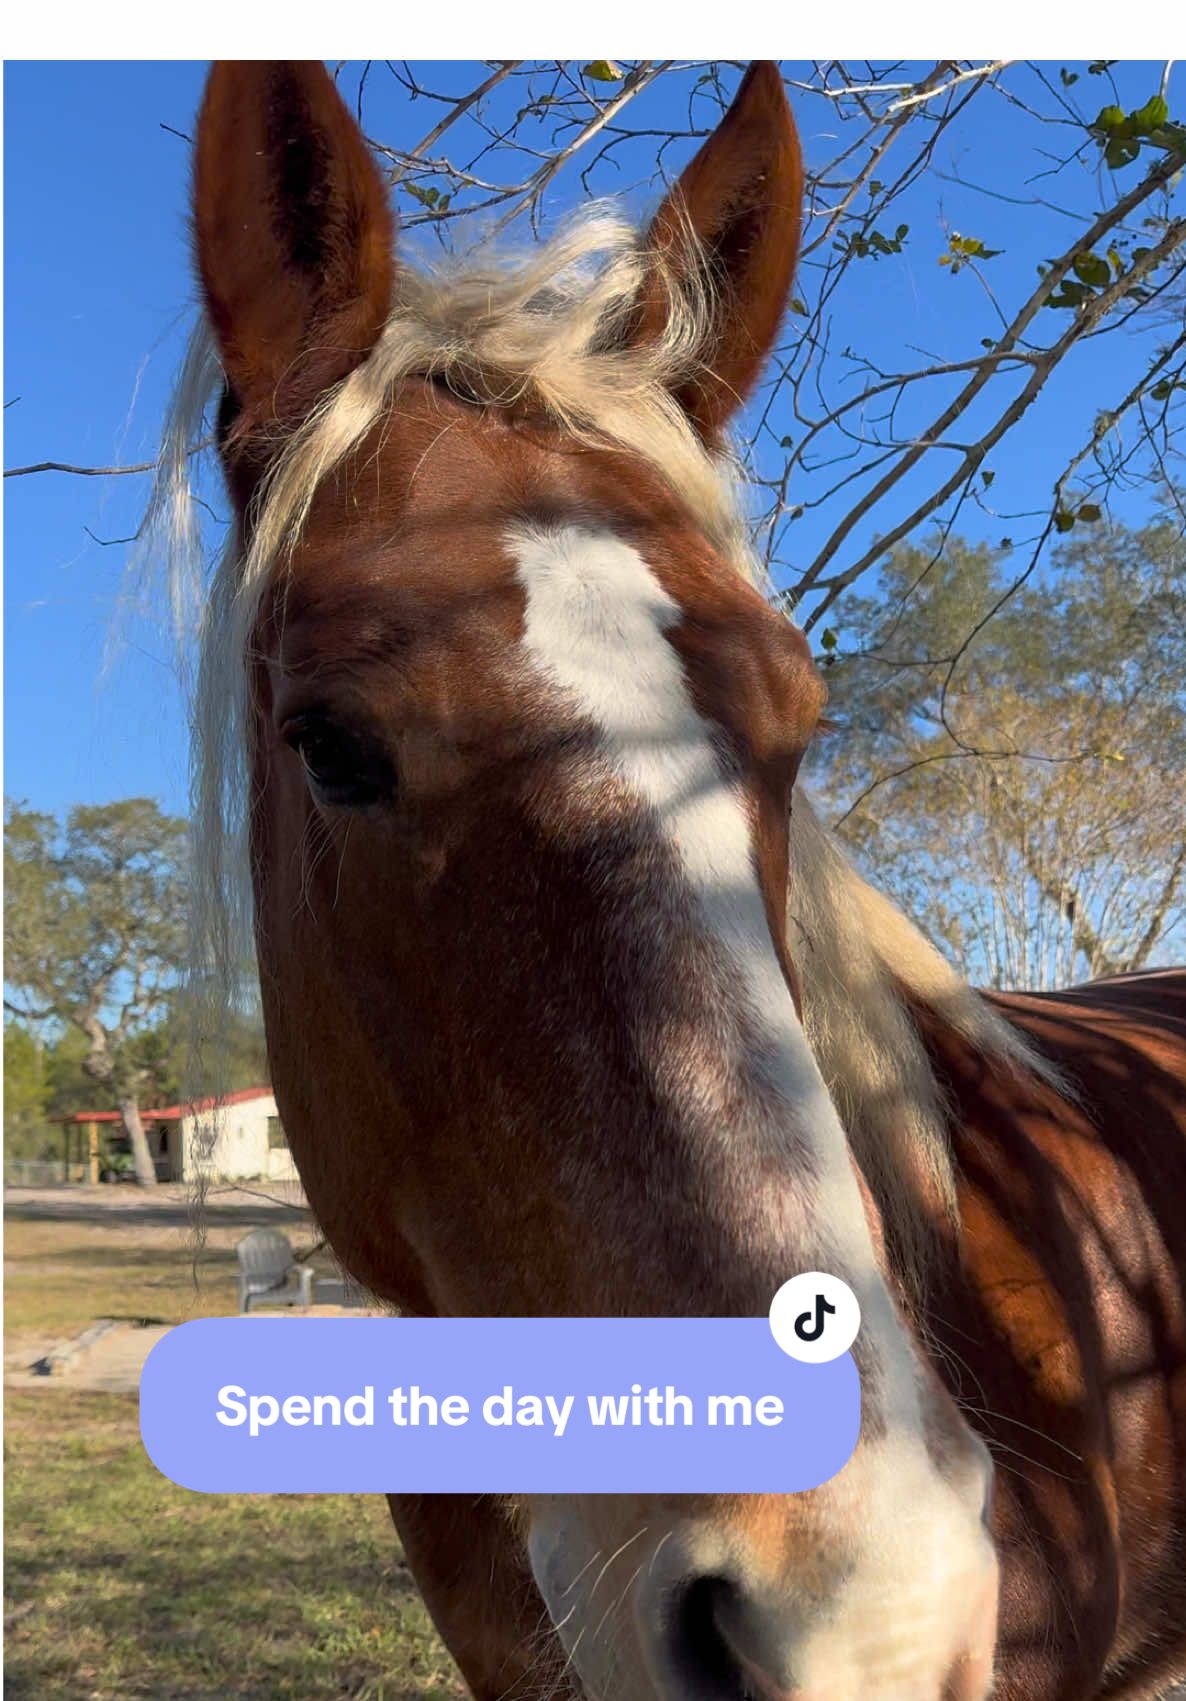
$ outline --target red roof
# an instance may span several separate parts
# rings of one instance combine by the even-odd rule
[[[272,1095],[272,1088],[265,1085],[242,1090],[222,1096],[213,1096],[189,1103],[159,1108],[141,1109],[140,1116],[143,1121],[176,1121],[187,1115],[211,1110],[219,1107],[236,1105]],[[51,1118],[52,1122],[78,1124],[93,1122],[114,1123],[123,1121],[119,1111],[103,1110],[99,1111],[81,1111]]]

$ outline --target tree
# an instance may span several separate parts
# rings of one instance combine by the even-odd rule
[[[76,1028],[63,1028],[52,1039],[43,1032],[45,1024],[30,1024],[10,1016],[4,1024],[4,1131],[6,1156],[43,1159],[60,1154],[61,1138],[51,1125],[56,1118],[95,1107],[96,1085],[83,1068],[90,1049],[85,1036]]]
[[[62,1029],[51,1042],[43,1046],[47,1114],[52,1118],[83,1111],[94,1107],[96,1095],[95,1081],[86,1072],[86,1063],[91,1047],[84,1033],[74,1026]]]
[[[43,1157],[49,1134],[46,1118],[47,1088],[44,1049],[32,1032],[20,1022],[6,1020],[4,1027],[4,1136],[6,1157]]]
[[[70,809],[63,827],[52,817],[11,804],[6,809],[5,890],[7,1010],[27,1024],[51,1033],[73,1028],[86,1040],[84,1072],[118,1107],[142,1187],[155,1184],[155,1171],[140,1119],[139,1093],[144,1071],[137,1049],[181,973],[185,949],[185,822],[166,816],[148,798]]]
[[[822,745],[815,764],[842,832],[877,878],[925,919],[933,934],[968,968],[998,985],[1039,988],[1146,966],[1186,915],[1186,844],[1179,802],[1186,754],[1186,547],[1169,513],[1143,529],[1094,525],[1057,551],[1049,580],[1026,587],[988,620],[1006,585],[1002,553],[948,538],[944,549],[900,548],[886,561],[877,595],[852,600],[827,672],[842,730]]]
[[[185,1098],[211,1096],[261,1085],[270,1080],[262,1018],[257,999],[246,1001],[246,1008],[236,1004],[222,1015],[218,1027],[216,1049],[201,1045],[203,1005],[195,986],[180,986],[169,994],[158,1020],[136,1037],[133,1051],[154,1105],[169,1105]]]

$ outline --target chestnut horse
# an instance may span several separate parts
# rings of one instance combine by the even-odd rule
[[[1186,977],[1153,973],[1049,997],[978,995],[850,868],[814,820],[795,781],[826,696],[802,635],[760,594],[724,436],[776,339],[796,260],[803,177],[796,135],[777,70],[758,64],[643,235],[601,209],[521,257],[424,267],[395,256],[390,201],[363,138],[321,65],[243,63],[213,70],[196,139],[195,230],[209,337],[192,351],[155,505],[181,558],[192,541],[184,473],[186,434],[217,389],[219,451],[237,522],[205,618],[199,699],[198,904],[233,969],[236,832],[242,830],[275,1093],[309,1199],[344,1267],[386,1301],[420,1315],[761,1315],[788,1274],[818,1266],[845,1278],[861,1300],[862,1437],[847,1468],[810,1494],[758,1497],[391,1497],[393,1516],[428,1607],[477,1698],[578,1694],[600,1701],[1060,1701],[1155,1694],[1186,1670]]]

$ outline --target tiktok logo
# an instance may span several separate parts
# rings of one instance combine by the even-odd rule
[[[860,1328],[860,1309],[855,1294],[839,1277],[823,1272],[807,1272],[791,1278],[779,1288],[772,1302],[769,1315],[771,1329],[778,1346],[791,1357],[810,1363],[828,1362],[849,1350]]]
[[[810,1311],[796,1318],[794,1326],[795,1333],[803,1342],[813,1342],[819,1340],[823,1330],[825,1314],[835,1315],[837,1308],[826,1300],[822,1294],[817,1294],[814,1320]]]

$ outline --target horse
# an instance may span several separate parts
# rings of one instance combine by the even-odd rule
[[[400,1541],[431,1614],[476,1701],[546,1694],[615,1701],[1063,1701],[1155,1695],[1186,1668],[1186,972],[1143,973],[1049,996],[976,992],[847,860],[813,814],[799,777],[827,695],[803,634],[771,601],[750,551],[728,429],[776,342],[796,265],[803,191],[801,152],[778,68],[759,62],[644,230],[599,205],[526,253],[417,264],[397,250],[388,194],[363,137],[321,64],[219,63],[210,74],[196,135],[193,218],[204,322],[186,363],[153,501],[179,599],[191,594],[196,531],[187,455],[211,402],[234,534],[205,596],[197,700],[195,913],[206,920],[204,964],[235,978],[240,922],[251,926],[276,1099],[311,1206],[343,1267],[385,1302],[418,1316],[762,1316],[788,1273],[824,1268],[860,1299],[861,1438],[840,1475],[808,1493],[760,1496],[389,1496]]]

